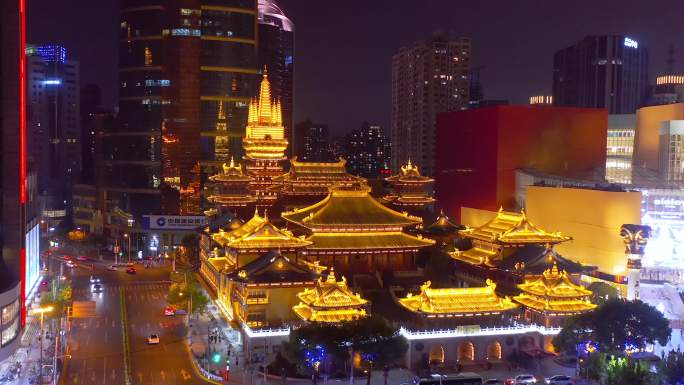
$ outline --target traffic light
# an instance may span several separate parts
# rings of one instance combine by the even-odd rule
[[[212,357],[212,362],[218,364],[221,360],[221,354],[219,352],[215,352]]]

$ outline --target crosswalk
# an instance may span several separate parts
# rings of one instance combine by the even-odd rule
[[[37,317],[32,317],[30,323],[25,328],[25,330],[21,340],[21,346],[28,346],[39,333],[39,322]]]
[[[170,288],[168,284],[147,284],[127,285],[116,285],[102,284],[102,292],[114,292],[118,293],[120,288],[125,288],[126,292],[143,292],[162,291],[166,291]],[[91,287],[79,287],[72,290],[73,295],[84,294],[90,294],[93,292]]]

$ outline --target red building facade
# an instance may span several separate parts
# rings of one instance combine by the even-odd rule
[[[607,111],[603,109],[575,108],[542,106],[501,106],[445,113],[438,116],[437,123],[435,190],[440,207],[453,216],[460,217],[461,206],[497,211],[498,207],[511,208],[515,206],[515,169],[529,168],[555,175],[573,177],[589,175],[606,166]]]

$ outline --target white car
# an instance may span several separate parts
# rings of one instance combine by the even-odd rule
[[[93,276],[91,274],[90,278],[90,282],[91,284],[100,283],[101,281],[99,277]]]
[[[111,265],[107,267],[107,270],[112,271],[117,271],[117,267],[115,265]]]
[[[95,293],[101,293],[103,292],[103,288],[101,284],[97,283],[92,285],[92,292]]]
[[[549,385],[574,385],[574,381],[570,376],[564,375],[555,375],[546,379],[545,378],[545,383]]]
[[[71,261],[67,261],[66,264],[66,266],[72,268],[76,267],[76,264],[75,263]]]
[[[159,336],[156,334],[152,334],[147,337],[147,343],[148,345],[152,345],[159,344],[160,342]]]
[[[529,385],[536,384],[537,380],[533,375],[529,374],[522,374],[515,377],[515,384],[518,385]]]

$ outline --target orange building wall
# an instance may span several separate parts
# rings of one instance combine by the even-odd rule
[[[626,261],[623,242],[619,235],[621,225],[629,223],[640,224],[641,192],[617,192],[583,189],[528,186],[526,196],[526,208],[528,216],[535,225],[547,231],[559,231],[574,238],[573,240],[556,246],[556,250],[565,257],[585,264],[596,265],[601,271],[611,274],[625,273]]]
[[[644,107],[637,110],[636,116],[637,122],[635,137],[633,161],[634,166],[649,168],[653,170],[658,170],[659,166],[659,158],[658,154],[659,140],[659,133],[662,121],[671,120],[679,120],[684,119],[684,103],[677,103],[665,105]]]

